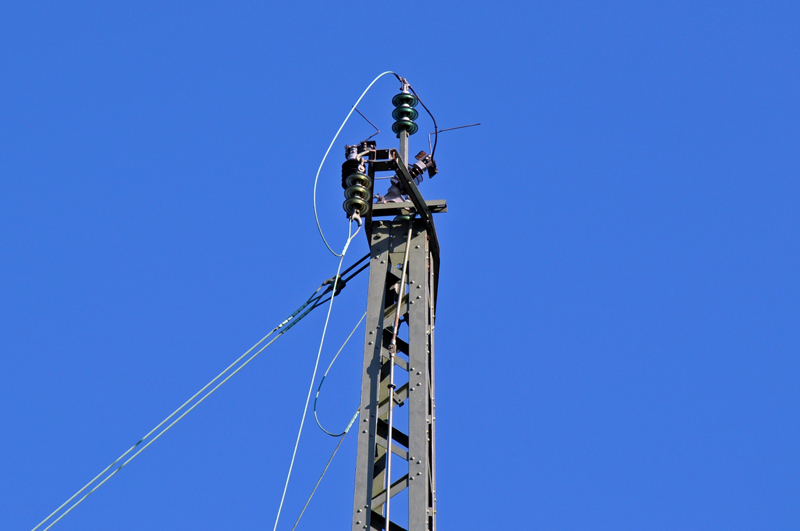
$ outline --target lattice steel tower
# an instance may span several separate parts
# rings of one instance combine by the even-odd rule
[[[420,151],[414,165],[408,165],[408,136],[417,131],[415,106],[419,100],[403,79],[401,93],[393,98],[395,123],[393,129],[400,140],[400,149],[377,150],[374,142],[367,141],[346,148],[347,161],[343,164],[342,181],[347,199],[344,206],[350,216],[355,212],[363,217],[371,253],[361,398],[361,413],[358,423],[358,445],[352,530],[434,531],[436,518],[434,343],[435,307],[439,258],[439,247],[432,214],[446,211],[445,201],[424,201],[416,185],[426,171],[431,178],[437,171],[432,156]],[[375,176],[379,172],[392,172],[392,186],[385,198],[393,202],[372,204]]]

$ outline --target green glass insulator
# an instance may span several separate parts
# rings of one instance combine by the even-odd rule
[[[371,184],[370,178],[366,175],[359,173],[355,173],[348,176],[346,180],[346,183],[348,187],[359,185],[366,188],[370,188]]]
[[[365,200],[369,200],[371,197],[371,193],[369,189],[365,187],[359,185],[351,186],[345,190],[345,197],[348,199],[355,198],[359,198]]]
[[[392,113],[392,117],[396,120],[407,119],[413,120],[417,119],[418,115],[418,111],[412,107],[406,106],[396,107]]]
[[[418,125],[412,121],[408,119],[402,119],[395,122],[392,126],[392,130],[399,136],[400,133],[405,131],[410,135],[415,134],[418,130]]]
[[[403,105],[407,105],[411,107],[415,107],[417,105],[418,101],[417,97],[410,93],[399,93],[392,98],[392,103],[395,107],[399,107]]]
[[[353,197],[355,198],[349,198],[343,203],[343,207],[346,212],[351,217],[353,213],[357,211],[361,216],[366,215],[369,209],[369,203],[361,198]]]

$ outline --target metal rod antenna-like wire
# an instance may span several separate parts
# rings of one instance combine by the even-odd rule
[[[380,129],[373,123],[360,111],[356,108],[355,107],[356,112],[373,127],[376,131],[376,133],[375,133],[370,136],[365,140],[363,141],[365,142],[369,140],[375,136],[380,133]]]
[[[394,319],[392,340],[389,347],[389,357],[390,373],[389,377],[388,418],[387,448],[386,461],[386,490],[385,517],[385,529],[388,531],[390,527],[391,470],[392,439],[393,421],[394,393],[395,389],[394,378],[394,374],[395,356],[400,315],[405,287],[405,281],[407,274],[408,259],[411,241],[413,226],[413,218],[409,220],[409,228],[403,262],[403,266],[398,294],[398,300]]]
[[[441,133],[447,131],[477,126],[481,125],[481,123],[474,123],[476,124],[472,124],[455,127],[444,129],[438,130],[438,132],[432,132],[428,134],[428,138],[429,148],[432,152],[431,141],[431,135]]]

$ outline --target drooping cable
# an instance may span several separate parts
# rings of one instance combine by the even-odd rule
[[[357,106],[373,85],[383,76],[389,74],[398,75],[391,71],[385,71],[376,77],[367,87],[352,107],[336,133],[325,153],[320,164],[315,177],[313,191],[313,205],[316,224],[320,235],[325,245],[331,253],[338,257],[342,256],[333,250],[328,243],[322,231],[317,210],[316,194],[318,181],[320,173],[328,155],[339,135]]]
[[[328,374],[339,355],[366,316],[366,311],[348,336],[336,354],[333,358],[321,379],[315,396],[313,409],[315,420],[319,428],[325,433],[333,437],[342,437],[347,433],[347,429],[341,433],[335,434],[325,429],[320,423],[317,412],[317,404],[322,386]],[[349,430],[349,424],[347,428]]]
[[[151,430],[137,442],[87,483],[31,530],[35,531],[49,521],[73,500],[82,494],[100,478],[180,412],[196,398],[239,363],[249,354],[276,332],[281,332],[266,344],[203,396],[176,419],[162,430],[145,445],[79,499],[47,526],[43,531],[47,530],[69,513],[107,481],[171,428],[187,414],[214,392],[276,340],[304,318],[319,305],[319,301],[329,292],[333,292],[335,288],[331,286],[319,293],[326,284],[324,282],[300,307],[204,386]],[[366,256],[347,269],[348,272],[364,260]],[[363,267],[347,279],[355,277]]]
[[[337,293],[337,283],[339,283],[341,267],[348,248],[350,244],[360,230],[361,224],[359,223],[356,232],[352,234],[352,218],[348,226],[348,237],[341,254],[337,254],[340,258],[339,264],[333,282],[328,310],[324,325],[319,347],[303,412],[286,479],[273,530],[276,531],[288,487],[290,481],[299,443],[302,433],[307,410],[313,390],[313,385],[315,380],[320,358],[335,297]]]

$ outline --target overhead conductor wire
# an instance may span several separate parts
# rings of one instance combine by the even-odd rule
[[[260,345],[276,332],[281,331],[265,345],[253,354],[238,367],[197,401],[177,418],[159,432],[135,453],[115,469],[100,482],[88,491],[41,531],[46,531],[70,512],[107,481],[171,428],[193,409],[207,398],[229,379],[312,311],[327,300],[322,300],[327,293],[334,295],[339,274],[337,270],[337,277],[326,281],[294,312],[210,381],[145,435],[136,443],[121,455],[38,524],[30,531],[35,531],[47,522],[72,501],[83,493],[100,478],[163,426],[202,393],[223,376]],[[346,269],[343,275],[350,271],[367,258],[368,254]],[[355,272],[347,279],[341,281],[342,286],[348,281],[364,270],[366,265]],[[320,293],[323,287],[330,284],[334,285],[327,288]]]
[[[340,258],[336,276],[333,279],[333,285],[327,314],[322,333],[309,388],[292,456],[283,491],[277,513],[273,531],[276,531],[290,480],[301,436],[308,407],[313,390],[313,386],[315,379],[331,313],[338,283],[340,279],[340,270],[349,245],[358,233],[361,227],[361,221],[358,217],[358,227],[355,233],[352,233],[352,223],[354,218],[351,218],[348,228],[348,237],[341,254],[337,254]]]
[[[328,155],[343,128],[356,108],[363,98],[375,83],[382,77],[388,74],[398,75],[392,71],[385,71],[377,76],[366,88],[348,113],[343,122],[337,131],[334,137],[326,151],[320,164],[315,177],[313,191],[313,205],[316,224],[320,235],[325,245],[331,253],[338,257],[342,256],[334,251],[327,242],[321,227],[317,210],[317,203],[316,199],[317,191],[317,186],[320,173]]]

